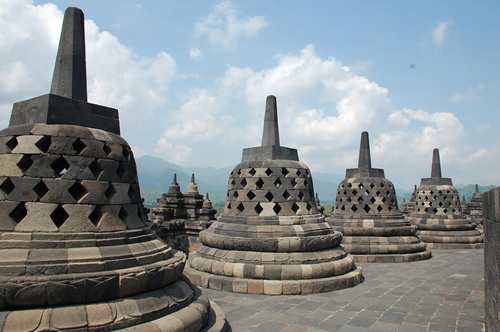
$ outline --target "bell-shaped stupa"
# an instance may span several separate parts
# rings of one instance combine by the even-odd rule
[[[362,132],[361,139],[358,168],[346,169],[346,178],[338,185],[336,200],[331,215],[325,219],[337,231],[342,232],[344,236],[342,243],[344,249],[353,255],[357,262],[388,262],[393,263],[417,261],[429,258],[431,253],[426,250],[426,246],[416,235],[417,228],[404,219],[403,213],[399,212],[395,189],[391,181],[385,178],[383,169],[372,168],[368,132]]]
[[[476,225],[467,220],[462,214],[460,198],[456,189],[453,185],[451,179],[442,177],[439,152],[438,149],[434,149],[431,172],[431,178],[422,178],[421,182],[416,194],[415,209],[407,218],[410,222],[418,227],[418,234],[422,241],[426,242],[429,248],[442,249],[471,249],[484,247],[483,239],[476,229]]]
[[[297,150],[280,146],[279,139],[276,97],[267,96],[262,146],[244,149],[241,163],[236,165],[229,178],[225,209],[218,220],[207,230],[200,233],[201,246],[190,257],[185,272],[195,284],[210,288],[234,292],[277,295],[282,294],[306,294],[330,291],[354,286],[360,282],[361,270],[355,266],[353,257],[340,246],[342,234],[334,231],[316,207],[311,173],[306,165],[299,161]]]
[[[77,8],[68,8],[65,13],[53,79],[51,93],[14,104],[9,127],[0,132],[0,331],[109,331],[129,328],[152,331],[168,330],[172,331],[199,330],[208,324],[211,309],[209,299],[181,275],[186,261],[185,255],[170,248],[153,233],[143,213],[135,161],[129,145],[120,135],[118,110],[93,104],[87,102],[84,21],[83,12]],[[223,324],[211,322],[212,326],[223,328]]]

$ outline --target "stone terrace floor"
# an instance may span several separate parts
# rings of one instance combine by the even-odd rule
[[[386,264],[357,264],[363,268],[364,282],[353,288],[334,292],[308,295],[272,296],[230,293],[212,290],[204,290],[210,299],[218,304],[224,311],[231,331],[262,331],[266,332],[279,331],[339,331],[343,332],[382,331],[401,331],[405,332],[428,331],[484,331],[484,287],[483,250],[433,250],[433,257],[426,261],[410,263]]]

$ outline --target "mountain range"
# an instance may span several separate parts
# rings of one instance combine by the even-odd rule
[[[233,167],[227,167],[218,169],[211,167],[201,168],[180,166],[152,156],[145,155],[136,159],[138,171],[139,181],[141,188],[141,194],[144,199],[147,206],[152,206],[156,205],[156,200],[164,193],[168,191],[168,188],[173,179],[174,174],[177,174],[177,180],[183,192],[191,179],[191,174],[195,173],[195,180],[202,195],[209,193],[211,201],[218,205],[223,204],[225,201],[228,179]],[[319,197],[322,205],[327,206],[333,205],[335,199],[336,189],[338,185],[344,178],[344,174],[334,174],[318,172],[314,172],[313,175],[315,190]],[[464,196],[469,202],[475,189],[474,184],[455,186],[459,192],[460,197]],[[407,202],[411,196],[411,191],[397,190],[398,203],[401,203],[404,197]],[[495,185],[479,186],[480,193],[482,193],[497,186]]]

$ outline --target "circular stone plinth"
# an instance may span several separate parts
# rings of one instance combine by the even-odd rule
[[[427,243],[427,247],[431,249],[479,249],[483,249],[484,247],[484,243],[471,243],[467,244],[459,243]]]
[[[343,275],[325,278],[294,280],[277,280],[255,279],[238,278],[216,275],[211,274],[195,270],[187,265],[186,266],[184,272],[196,286],[207,288],[237,293],[259,294],[272,295],[300,295],[325,292],[339,290],[352,287],[358,285],[362,280],[362,269],[355,266],[353,270]]]
[[[379,254],[375,255],[363,255],[351,254],[354,258],[355,262],[364,263],[395,263],[412,262],[424,260],[428,259],[432,257],[431,251],[426,250],[422,252],[406,254],[383,255]]]

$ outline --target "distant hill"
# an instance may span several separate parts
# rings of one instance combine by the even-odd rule
[[[204,195],[208,192],[212,201],[216,204],[220,205],[225,202],[228,178],[233,167],[227,167],[218,169],[211,167],[203,168],[183,167],[152,156],[143,156],[136,159],[138,170],[138,174],[141,187],[141,194],[145,201],[146,205],[151,206],[156,204],[156,199],[160,197],[162,193],[167,192],[174,175],[176,172],[181,191],[185,191],[187,185],[190,181],[192,172],[194,173],[196,182],[199,188],[200,193]],[[320,199],[323,206],[330,207],[333,205],[336,195],[336,190],[339,183],[344,179],[344,175],[318,172],[312,172],[314,183],[314,188]],[[457,188],[461,199],[464,194],[467,201],[470,201],[476,185],[471,184]],[[408,201],[411,197],[411,191],[397,190],[398,203],[401,204],[403,197]],[[481,193],[496,187],[493,184],[488,186],[478,186]]]

